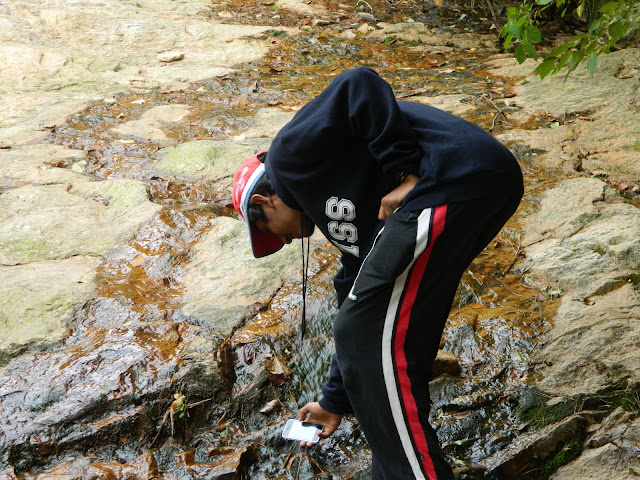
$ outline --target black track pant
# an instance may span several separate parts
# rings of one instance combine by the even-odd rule
[[[431,368],[461,275],[472,261],[497,234],[517,207],[520,198],[494,198],[439,206],[419,211],[398,211],[388,217],[361,269],[348,298],[343,302],[334,326],[337,359],[351,404],[372,450],[374,479],[396,480],[453,479],[452,470],[445,460],[434,431],[428,421],[430,402],[428,390]]]

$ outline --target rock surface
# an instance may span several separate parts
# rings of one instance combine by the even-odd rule
[[[633,396],[640,385],[638,366],[640,355],[640,296],[637,273],[640,269],[640,211],[602,180],[637,182],[640,176],[636,141],[640,126],[634,99],[637,95],[639,82],[639,50],[630,48],[602,57],[593,83],[583,67],[563,83],[562,77],[540,80],[527,75],[532,65],[517,66],[513,59],[495,58],[491,72],[497,75],[522,75],[528,77],[515,90],[514,104],[531,114],[544,114],[557,127],[532,130],[513,130],[500,136],[503,141],[521,143],[536,151],[530,166],[580,177],[564,181],[545,190],[540,197],[537,213],[527,218],[524,229],[525,260],[518,265],[518,270],[541,288],[561,292],[562,300],[547,342],[533,359],[540,367],[541,380],[534,385],[544,398],[554,398],[569,402],[608,394],[617,399]],[[617,415],[618,419],[603,422],[576,460],[559,469],[552,478],[634,478],[637,474],[637,447],[640,437],[634,426],[636,414]],[[528,448],[515,444],[509,461],[501,460],[503,467],[528,455]],[[586,425],[578,429],[577,437],[582,437],[587,429]],[[626,432],[626,447],[622,447],[621,432]],[[585,178],[593,172],[602,178]],[[555,441],[555,434],[548,434],[548,441]]]
[[[93,101],[116,106],[122,93],[172,92],[193,82],[234,72],[265,56],[277,39],[256,36],[274,27],[215,23],[207,1],[53,2],[42,5],[19,0],[0,5],[0,118],[0,334],[2,443],[0,449],[1,476],[37,468],[56,460],[47,454],[59,448],[74,458],[41,474],[42,478],[155,476],[172,468],[175,475],[239,476],[240,462],[251,454],[246,442],[283,448],[277,415],[295,415],[297,402],[308,401],[324,378],[332,349],[328,334],[335,309],[330,280],[337,267],[336,254],[315,241],[309,287],[307,340],[297,343],[301,309],[299,255],[290,248],[257,263],[243,243],[245,226],[233,218],[219,217],[180,254],[189,259],[176,275],[184,289],[170,307],[146,316],[124,296],[96,298],[96,268],[105,267],[104,258],[121,260],[135,289],[135,275],[155,247],[141,235],[142,254],[126,243],[160,215],[143,182],[123,179],[99,180],[85,173],[89,153],[39,142],[68,116]],[[577,438],[584,450],[577,459],[561,467],[552,478],[634,478],[638,471],[637,449],[640,438],[637,410],[599,406],[597,412],[580,411],[582,402],[618,401],[628,407],[637,394],[639,382],[639,210],[613,191],[617,181],[640,182],[637,139],[638,49],[626,49],[601,58],[594,81],[580,68],[564,83],[561,77],[540,81],[530,76],[531,64],[517,65],[512,58],[497,54],[487,67],[489,75],[525,78],[502,103],[516,127],[499,137],[511,146],[536,153],[520,159],[531,181],[525,202],[538,213],[522,212],[524,257],[512,266],[528,283],[562,296],[553,329],[533,360],[541,380],[530,385],[517,376],[530,359],[520,354],[516,341],[495,348],[504,348],[512,383],[506,392],[490,378],[465,386],[459,378],[443,375],[431,383],[442,388],[435,402],[437,410],[451,408],[441,432],[465,427],[469,435],[486,435],[484,427],[497,419],[489,407],[508,396],[526,408],[543,399],[544,408],[566,407],[548,427],[527,432],[527,424],[491,439],[501,449],[483,460],[484,468],[514,476],[526,465],[551,458]],[[230,202],[230,181],[238,160],[267,147],[272,137],[293,114],[276,108],[261,108],[234,139],[192,141],[160,150],[152,159],[154,172],[167,178],[208,183],[221,193],[215,199],[220,212]],[[476,48],[498,52],[495,36],[454,34],[416,22],[338,27],[339,19],[317,2],[282,0],[274,7],[297,11],[312,28],[338,28],[343,45],[366,36],[381,43],[390,38],[417,44],[410,47],[426,55],[455,54]],[[123,123],[110,132],[131,142],[151,140],[164,147],[167,131],[187,121],[192,107],[176,102],[162,107],[148,106],[139,118]],[[344,473],[352,479],[366,471],[364,438],[348,420],[319,453],[360,471]],[[171,442],[167,413],[185,407],[180,394],[195,403],[190,422],[175,422],[183,438],[207,423],[195,453]],[[457,328],[457,346],[466,370],[485,360],[469,324]],[[463,115],[474,113],[474,106],[464,94],[414,98]],[[168,252],[149,275],[171,289],[174,276],[164,274],[176,259]],[[138,455],[134,440],[153,448],[156,436],[164,444],[151,455]],[[307,456],[297,458],[299,470],[310,477],[316,467]],[[450,376],[461,366],[450,354],[445,365]],[[228,420],[235,415],[246,419],[245,432]],[[509,337],[506,322],[489,341]],[[557,184],[545,175],[579,177]],[[97,453],[121,462],[95,462]],[[533,117],[545,120],[537,130],[529,126]],[[232,20],[236,12],[224,11],[216,17]],[[473,440],[464,438],[446,447],[452,449]],[[362,14],[358,20],[375,21],[376,15]],[[208,447],[211,441],[223,441],[226,447]],[[222,397],[219,408],[205,402]],[[276,58],[271,68],[277,72],[282,58]]]
[[[207,15],[210,3],[204,0],[186,1],[125,2],[114,0],[91,4],[67,2],[43,6],[19,0],[5,4],[0,13],[0,62],[3,66],[0,77],[3,88],[0,98],[0,117],[4,119],[0,132],[0,144],[23,144],[44,137],[43,127],[59,123],[72,112],[80,110],[85,104],[116,93],[159,88],[180,88],[194,81],[232,72],[238,64],[262,57],[267,51],[266,41],[246,40],[247,36],[265,31],[270,27],[215,24]],[[164,63],[157,60],[158,53],[180,49],[186,57],[178,62]]]
[[[601,56],[593,79],[582,65],[565,80],[563,74],[541,80],[529,74],[534,67],[533,60],[518,66],[513,58],[506,59],[502,56],[495,59],[490,70],[495,75],[521,75],[527,77],[515,90],[514,103],[530,113],[545,112],[560,124],[554,132],[547,128],[532,130],[513,130],[502,136],[503,140],[525,143],[531,147],[546,150],[537,160],[549,168],[572,174],[578,171],[601,172],[610,178],[637,181],[640,177],[639,147],[640,125],[636,101],[640,91],[640,49],[632,48]]]

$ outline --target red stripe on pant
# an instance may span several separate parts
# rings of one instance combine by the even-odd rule
[[[418,289],[427,266],[434,243],[444,230],[447,207],[443,205],[434,208],[433,222],[431,228],[431,237],[429,243],[424,251],[415,262],[402,303],[396,327],[396,332],[393,346],[398,383],[400,387],[401,399],[407,418],[410,433],[417,448],[422,454],[422,466],[428,478],[434,480],[438,478],[430,455],[425,433],[419,420],[416,402],[412,392],[410,379],[407,373],[407,363],[404,348],[412,308],[414,304]]]

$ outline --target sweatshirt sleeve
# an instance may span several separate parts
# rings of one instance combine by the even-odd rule
[[[332,359],[329,377],[328,381],[322,386],[322,397],[318,402],[322,408],[332,413],[341,414],[350,413],[352,408],[343,383],[342,377],[335,353]]]
[[[276,162],[279,176],[293,174],[285,182],[296,180],[302,181],[315,172],[312,164],[321,165],[326,156],[346,143],[356,141],[363,142],[372,156],[385,174],[393,175],[401,172],[417,174],[423,153],[409,123],[400,109],[390,85],[371,69],[362,67],[339,74],[322,93],[304,106],[288,124],[278,133],[269,150],[268,162]]]
[[[329,412],[342,414],[351,412],[352,408],[344,386],[342,376],[335,354],[332,359],[328,380],[322,387],[322,393],[323,397],[319,400],[320,405]],[[359,262],[355,261],[354,257],[343,255],[342,260],[343,265],[334,279],[334,285],[336,290],[338,302],[338,306],[341,306],[352,286],[359,268]]]

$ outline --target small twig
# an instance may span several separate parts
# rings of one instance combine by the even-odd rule
[[[412,91],[408,93],[401,94],[396,97],[399,99],[406,98],[418,95],[421,95],[428,92],[430,90],[429,89],[425,87],[423,88],[419,88]]]
[[[514,292],[506,285],[495,275],[491,275],[496,281],[500,283],[502,287],[503,287],[513,295],[533,301],[539,311],[540,316],[540,320],[542,320],[543,319],[542,314],[542,306],[535,297],[531,297],[524,295],[518,294]]]
[[[290,398],[293,402],[295,406],[296,409],[300,409],[299,408],[298,404],[290,389],[287,386],[287,390]]]
[[[521,240],[519,236],[518,239],[518,246],[517,246],[513,261],[512,262],[509,266],[499,277],[503,277],[507,275],[515,265],[518,259],[518,256],[521,250]]]
[[[497,111],[496,115],[494,117],[490,131],[493,131],[495,128],[495,124],[499,116],[502,115],[504,118],[506,123],[510,125],[510,123],[504,111],[497,106],[486,94],[484,94],[479,98],[481,98],[489,102]]]
[[[371,14],[375,13],[374,12],[373,8],[371,6],[367,1],[363,0],[358,0],[358,1],[355,7],[357,8],[361,3],[365,4],[370,10]]]

